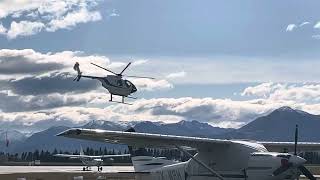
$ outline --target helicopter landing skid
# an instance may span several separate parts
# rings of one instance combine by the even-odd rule
[[[124,102],[118,101],[109,100],[109,102],[113,102],[123,104],[129,105],[133,105],[134,104]]]
[[[125,100],[125,96],[120,96],[122,97],[122,101],[114,101],[113,98],[113,94],[109,94],[111,95],[110,98],[109,102],[114,102],[123,104],[132,105],[134,104],[127,103],[123,100]],[[135,98],[133,97],[127,97],[130,98]]]
[[[134,99],[139,99],[137,97],[127,96],[127,98]]]

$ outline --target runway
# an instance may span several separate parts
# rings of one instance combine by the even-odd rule
[[[0,179],[7,180],[12,180],[10,179],[19,180],[95,180],[99,179],[101,180],[105,179],[112,180],[134,180],[135,176],[132,166],[103,166],[103,170],[99,172],[96,167],[92,167],[91,171],[82,171],[82,166],[0,166]]]

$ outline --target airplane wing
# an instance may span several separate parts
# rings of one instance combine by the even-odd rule
[[[65,157],[74,159],[83,158],[92,158],[90,159],[99,158],[107,158],[122,157],[131,156],[130,154],[126,154],[114,155],[104,155],[98,156],[82,155],[78,155],[62,154],[56,154],[53,156],[60,157]]]
[[[285,152],[283,151],[290,152],[294,152],[294,148],[295,144],[294,142],[256,142],[263,145],[271,152]],[[297,146],[297,150],[298,152],[315,151],[320,151],[320,143],[312,142],[298,142]]]
[[[76,155],[66,154],[56,154],[52,156],[59,157],[65,157],[75,159],[77,159],[81,157],[80,155]]]
[[[143,133],[131,132],[113,131],[93,129],[87,129],[73,128],[75,129],[70,129],[63,132],[56,136],[61,136],[73,138],[82,139],[112,143],[129,145],[137,147],[151,147],[176,148],[176,146],[185,147],[189,147],[198,149],[206,148],[214,146],[215,147],[226,148],[235,143],[235,142],[228,140],[214,139],[193,137],[166,135],[155,134]]]
[[[102,155],[99,157],[104,158],[109,158],[120,157],[124,157],[131,156],[131,154],[121,154],[119,155]]]

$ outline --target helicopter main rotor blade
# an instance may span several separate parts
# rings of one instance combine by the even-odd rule
[[[93,65],[105,70],[116,75],[118,75],[118,74],[112,71],[98,65],[93,63],[90,63]]]
[[[123,75],[126,77],[139,78],[152,79],[156,79],[152,77],[139,76],[135,76]]]
[[[125,68],[121,71],[120,75],[122,75],[122,74],[131,64],[131,62],[129,62]]]

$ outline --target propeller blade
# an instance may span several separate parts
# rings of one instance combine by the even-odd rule
[[[316,179],[310,171],[304,166],[299,166],[298,168],[302,173],[303,174],[309,179],[312,180],[316,180]]]
[[[273,172],[273,175],[276,176],[277,176],[288,170],[291,166],[282,166],[280,167]]]
[[[91,63],[91,64],[100,68],[107,71],[116,75],[118,75],[118,74],[114,72],[103,67],[93,63]]]
[[[122,75],[122,74],[131,64],[131,62],[129,62],[125,68],[121,71],[120,75]]]
[[[156,79],[152,77],[139,76],[135,76],[123,75],[126,77],[139,78],[153,79]]]
[[[296,125],[295,134],[295,140],[294,151],[294,155],[297,155],[297,149],[298,135],[298,125]]]

